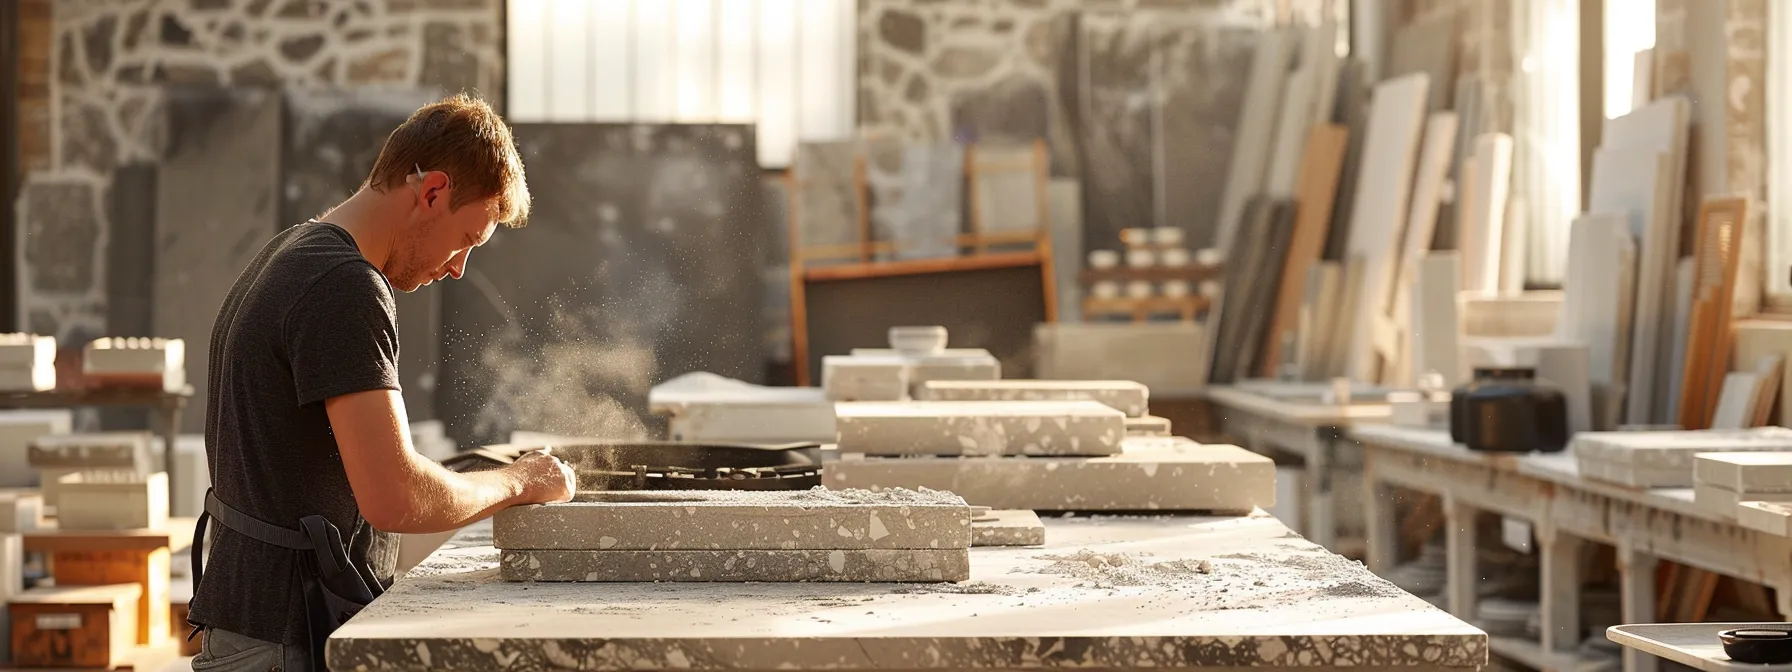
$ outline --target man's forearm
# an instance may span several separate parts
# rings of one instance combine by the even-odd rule
[[[409,454],[411,481],[408,486],[397,490],[408,498],[398,519],[374,527],[390,532],[411,533],[431,533],[453,530],[490,516],[502,509],[517,503],[523,498],[524,484],[511,468],[457,474],[414,452]]]

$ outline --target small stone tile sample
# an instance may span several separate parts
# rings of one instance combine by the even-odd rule
[[[1697,454],[1719,452],[1792,452],[1792,429],[1777,427],[1762,427],[1742,430],[1702,430],[1582,432],[1575,435],[1569,447],[1581,465],[1583,475],[1640,487],[1691,487],[1694,483],[1694,464]]]
[[[114,432],[67,434],[42,436],[31,442],[27,451],[27,462],[34,468],[94,468],[146,470],[151,467],[151,445],[154,435],[143,431],[120,431]]]
[[[913,259],[957,256],[957,237],[963,229],[964,149],[955,142],[929,145],[908,145],[903,148],[899,180],[900,200],[885,211],[883,219],[877,219],[878,212],[873,210],[874,221],[888,228],[878,236],[896,242],[896,259]]]
[[[1131,511],[1154,510],[1201,511],[1247,511],[1274,506],[1275,465],[1270,459],[1231,445],[1205,445],[1181,438],[1130,437],[1125,440],[1122,454],[1106,457],[1010,457],[964,458],[951,457],[861,458],[845,455],[823,468],[824,485],[834,488],[926,488],[946,490],[962,496],[973,506],[1042,511]]]
[[[1792,492],[1792,452],[1746,452],[1742,453],[1714,453],[1700,454],[1695,457],[1694,478],[1698,485],[1707,484],[1734,492],[1748,493],[1767,492]]]
[[[169,493],[166,473],[158,472],[146,475],[129,471],[82,471],[58,477],[57,520],[60,530],[125,530],[163,528],[168,524]]]
[[[1579,474],[1585,478],[1639,488],[1670,487],[1689,487],[1693,485],[1691,472],[1687,469],[1671,467],[1642,467],[1628,463],[1599,460],[1578,459],[1576,466]]]
[[[503,550],[500,556],[500,575],[505,581],[584,582],[955,582],[969,579],[969,548],[956,549],[764,550],[596,551],[562,550]]]
[[[900,358],[871,356],[841,356],[831,355],[822,357],[823,385],[830,400],[839,401],[899,401],[907,398],[909,389],[909,364]]]
[[[736,491],[658,491],[581,493],[573,502],[508,508],[493,517],[494,546],[510,550],[592,550],[615,551],[725,550],[935,549],[968,548],[971,510],[958,495],[944,492],[912,492],[871,493],[863,490],[830,491],[818,488],[806,491],[776,492]]]
[[[1148,388],[1139,383],[1130,381],[1027,380],[1011,379],[987,381],[943,380],[928,380],[918,385],[920,392],[916,399],[939,401],[1040,401],[1085,400],[1098,402],[1125,413],[1129,418],[1138,418],[1145,415],[1148,409]]]
[[[1740,504],[1736,511],[1737,523],[1746,528],[1781,536],[1792,536],[1792,502],[1745,501]]]
[[[1112,455],[1118,453],[1125,433],[1123,413],[1093,401],[1048,401],[1026,402],[964,401],[840,403],[836,408],[840,452],[884,456],[915,455],[988,456],[999,455]]]
[[[1172,432],[1171,423],[1167,418],[1146,415],[1141,417],[1126,419],[1126,430],[1129,436],[1141,436],[1170,437]]]
[[[1739,493],[1714,485],[1701,483],[1694,486],[1695,503],[1698,507],[1723,518],[1734,518],[1741,503],[1745,501],[1792,503],[1792,493],[1784,492],[1750,493]]]
[[[799,247],[854,245],[861,242],[859,223],[859,196],[854,177],[861,150],[858,141],[806,142],[799,144],[791,169],[795,182],[795,204]],[[837,249],[830,256],[845,256]]]
[[[1034,512],[1027,510],[991,510],[983,517],[972,519],[972,547],[1005,546],[1035,546],[1044,544],[1046,535],[1044,524]]]
[[[908,377],[911,393],[922,383],[939,380],[996,380],[1001,378],[1001,363],[987,351],[978,351],[977,354],[954,355],[949,352],[944,354],[911,358]]]

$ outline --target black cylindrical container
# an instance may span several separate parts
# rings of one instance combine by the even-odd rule
[[[1450,423],[1452,440],[1474,450],[1496,452],[1559,452],[1565,448],[1569,439],[1565,395],[1555,384],[1536,379],[1534,370],[1529,368],[1476,368],[1471,382],[1452,393]]]

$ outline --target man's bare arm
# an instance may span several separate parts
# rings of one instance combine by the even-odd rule
[[[330,398],[324,403],[361,516],[379,530],[402,533],[429,533],[453,530],[513,505],[569,501],[575,488],[572,471],[560,461],[544,453],[531,454],[502,469],[463,474],[453,472],[415,452],[409,438],[407,417],[398,391],[372,390]]]

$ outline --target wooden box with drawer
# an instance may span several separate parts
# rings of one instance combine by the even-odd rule
[[[115,668],[125,663],[137,640],[137,604],[142,588],[134,583],[90,586],[34,588],[15,596],[10,604],[13,665],[19,667],[52,667]]]

